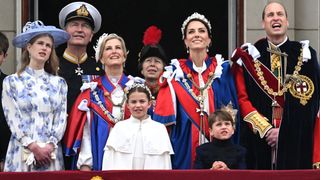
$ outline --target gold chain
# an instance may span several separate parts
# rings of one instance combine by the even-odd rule
[[[103,104],[99,96],[96,91],[93,91],[93,96],[94,94],[95,99],[97,102],[99,106],[104,113],[109,119],[116,123],[117,122],[121,120],[120,118],[120,120],[114,117],[111,112],[107,110],[105,106]],[[113,101],[111,101],[114,107],[115,106],[120,106],[121,108],[122,109],[121,112],[121,114],[122,112],[121,117],[123,117],[123,107],[121,107],[123,105],[124,101],[124,100],[119,104],[115,105],[114,105]],[[109,96],[108,99],[110,100]],[[124,99],[126,98],[122,98]],[[121,103],[121,106],[120,105]]]
[[[199,92],[200,92],[198,96],[194,93],[192,89],[187,82],[187,81],[185,78],[182,80],[188,91],[192,96],[199,104],[199,108],[196,108],[196,112],[200,113],[199,132],[199,142],[198,140],[199,145],[203,144],[206,140],[205,136],[206,132],[205,133],[206,128],[206,124],[204,121],[204,111],[205,113],[204,106],[204,102],[205,98],[204,97],[203,92],[211,87],[212,82],[213,84],[214,76],[214,75],[211,71],[209,74],[209,78],[207,82],[204,87],[201,87],[196,84],[192,79],[192,75],[191,74],[187,74],[187,78],[191,81],[195,88],[199,90]]]
[[[106,97],[109,98],[107,99],[111,101],[112,105],[118,107],[122,107],[126,99],[126,97],[125,92],[122,98],[122,101],[120,103],[116,104],[115,104],[111,98],[110,98],[108,94]]]
[[[266,90],[268,94],[272,95],[273,97],[278,96],[282,96],[291,86],[291,81],[288,81],[288,82],[284,84],[283,88],[277,92],[273,92],[275,91],[273,89],[269,87],[268,83],[265,79],[261,70],[260,65],[261,67],[261,62],[257,60],[254,60],[254,66],[260,81],[263,86],[264,90]],[[298,57],[298,61],[296,67],[295,65],[295,69],[293,73],[293,76],[295,76],[299,75],[299,71],[301,70],[301,67],[303,63],[303,53],[301,48],[300,51],[300,56]]]
[[[202,96],[201,95],[202,93],[201,92],[209,88],[213,82],[214,78],[212,71],[211,73],[210,71],[209,76],[210,76],[207,82],[204,87],[199,87],[192,79],[192,78],[191,74],[188,74],[187,77],[192,83],[196,88],[197,89],[200,91],[200,95],[198,96],[194,93],[192,89],[187,82],[187,80],[185,79],[183,79],[183,82],[186,87],[188,90],[188,91],[192,96],[195,99],[199,102],[202,100],[204,100]]]

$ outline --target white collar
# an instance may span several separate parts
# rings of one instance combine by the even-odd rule
[[[202,72],[204,72],[207,68],[207,66],[205,62],[204,61],[202,67],[197,67],[193,62],[193,69],[200,74],[202,74]]]
[[[273,45],[273,46],[278,48],[279,47],[281,46],[287,41],[288,37],[286,36],[284,40],[284,41],[277,45],[275,45],[270,41],[268,40],[269,43]]]
[[[146,122],[151,119],[150,115],[147,115],[149,116],[145,119],[141,120],[136,118],[131,115],[129,119],[130,119],[135,123],[142,123]]]

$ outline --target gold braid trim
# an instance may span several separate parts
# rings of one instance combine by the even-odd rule
[[[259,132],[260,138],[263,138],[267,132],[268,130],[272,128],[272,126],[265,117],[261,116],[257,111],[254,111],[248,114],[248,115],[244,117],[244,121],[249,122],[253,127],[253,129]]]
[[[313,163],[313,169],[320,169],[320,162],[315,162],[317,163]]]

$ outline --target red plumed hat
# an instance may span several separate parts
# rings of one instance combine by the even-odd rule
[[[144,32],[143,43],[145,46],[148,45],[154,45],[159,44],[159,42],[161,39],[162,35],[162,31],[155,26],[151,26]]]
[[[162,35],[162,31],[158,28],[156,26],[152,25],[153,26],[148,27],[144,33],[143,40],[143,42],[144,46],[139,54],[139,63],[141,63],[142,64],[145,59],[149,57],[156,57],[160,58],[163,62],[165,65],[167,61],[166,55],[163,49],[160,45],[159,43],[161,39]]]

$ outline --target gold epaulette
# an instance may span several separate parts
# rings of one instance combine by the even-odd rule
[[[315,162],[317,163],[313,163],[313,169],[320,169],[320,162]]]
[[[253,126],[253,130],[258,132],[261,138],[263,138],[267,132],[268,130],[272,128],[272,126],[265,117],[261,116],[257,111],[254,111],[250,113],[245,117],[244,116],[244,121],[248,122]]]

